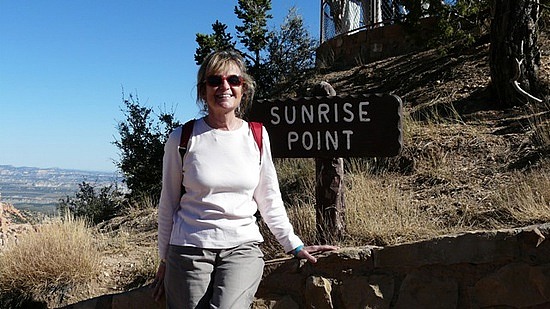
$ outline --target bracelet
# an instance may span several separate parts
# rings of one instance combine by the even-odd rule
[[[292,254],[296,257],[298,253],[302,250],[303,250],[304,246],[302,245],[301,245],[297,247],[292,251]]]

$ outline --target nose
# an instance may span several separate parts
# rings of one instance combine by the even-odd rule
[[[223,80],[222,78],[222,85],[221,83],[220,88],[227,89],[229,89],[231,87],[229,83],[225,77]]]

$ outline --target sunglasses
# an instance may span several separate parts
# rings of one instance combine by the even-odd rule
[[[207,85],[212,87],[216,87],[220,86],[223,82],[223,81],[227,81],[230,86],[241,86],[243,83],[243,79],[241,76],[237,75],[221,76],[223,75],[211,75],[207,77],[206,78],[206,83]]]

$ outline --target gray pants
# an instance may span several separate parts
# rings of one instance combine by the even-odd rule
[[[175,308],[179,309],[196,308],[242,309],[250,307],[260,282],[264,267],[263,254],[256,243],[248,243],[229,249],[206,249],[191,247],[169,246],[165,279],[166,302],[167,308]]]

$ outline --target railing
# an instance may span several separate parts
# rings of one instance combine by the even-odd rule
[[[396,0],[321,0],[321,26],[320,41],[323,42],[341,34],[350,34],[365,29],[369,29],[394,23],[407,17],[408,10]],[[444,0],[440,4],[454,6],[458,0]],[[429,1],[422,1],[421,9],[427,13],[429,6]]]

